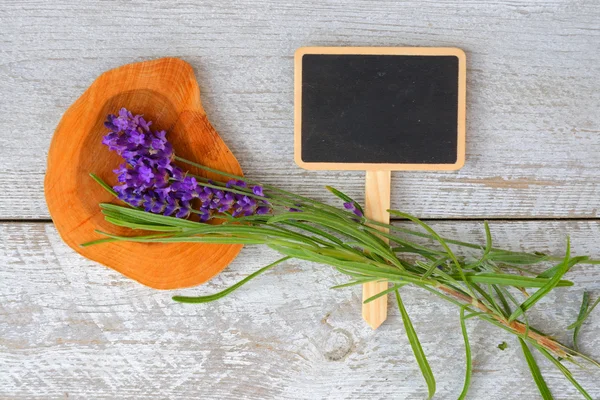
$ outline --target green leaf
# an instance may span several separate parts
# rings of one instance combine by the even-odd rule
[[[343,273],[352,276],[359,276],[365,278],[387,279],[392,282],[400,283],[404,283],[408,282],[422,284],[435,284],[435,281],[424,279],[420,276],[385,264],[379,264],[364,257],[364,261],[351,261],[321,254],[318,253],[327,249],[290,248],[276,244],[268,244],[269,247],[283,254],[297,258],[333,266]]]
[[[508,344],[504,341],[502,342],[497,346],[498,348],[499,349],[503,351],[508,347]]]
[[[346,283],[337,285],[330,287],[330,289],[339,289],[353,286],[365,284],[365,283],[377,281],[379,279],[367,278],[365,279],[361,279],[350,281]]]
[[[145,243],[204,243],[227,244],[264,244],[266,240],[251,238],[215,235],[211,236],[173,236],[165,237],[162,235],[140,236],[120,236],[100,231],[95,231],[98,233],[113,239],[112,241],[125,241]],[[93,244],[97,244],[97,240],[83,244],[82,246],[88,246]]]
[[[434,279],[439,282],[443,282],[452,284],[457,286],[460,287],[460,282],[452,277],[452,276],[448,274],[442,269],[437,269],[437,268],[433,270],[432,275],[433,275],[438,278]],[[427,267],[427,264],[423,264],[419,261],[416,261],[417,265],[419,265],[423,267]],[[423,279],[426,275],[422,275]],[[462,287],[459,289],[462,290]]]
[[[457,258],[445,241],[442,237],[429,226],[422,221],[415,217],[406,213],[401,212],[393,210],[388,210],[389,213],[398,216],[408,219],[416,224],[420,226],[432,235],[440,244],[448,254],[449,257],[451,258],[460,274],[467,286],[472,297],[476,297],[474,292],[468,283],[464,275],[462,267]]]
[[[474,284],[473,287],[482,297],[484,299],[479,301],[482,301],[485,305],[487,302],[488,309],[489,307],[491,311],[499,316],[504,316],[504,315],[499,305],[493,296],[485,292],[479,285],[480,284]],[[488,286],[490,286],[489,283]]]
[[[481,311],[482,312],[472,312],[464,317],[465,320],[476,317],[483,315],[487,315],[489,313],[485,312]]]
[[[561,269],[555,274],[552,277],[548,282],[532,295],[528,298],[513,312],[509,318],[509,322],[513,321],[534,305],[559,284],[561,277],[574,265],[582,259],[586,258],[577,257],[570,260],[570,239],[567,237],[567,248],[564,260],[563,260]]]
[[[583,295],[582,303],[580,309],[576,322],[580,322],[579,321],[584,319],[589,306],[589,292],[584,292]],[[581,327],[581,324],[577,325],[579,326],[574,327],[573,337],[573,341],[574,349],[578,350],[577,338],[578,338],[579,331]]]
[[[588,307],[589,299],[589,293],[585,292],[584,297],[578,318],[575,322],[567,327],[567,329],[575,329],[578,333],[578,330],[589,316],[591,313],[600,302],[600,297],[593,303],[591,307]],[[574,331],[574,342],[576,339],[576,334]],[[588,295],[588,299],[586,299],[586,294]],[[585,306],[585,312],[584,309],[584,304]]]
[[[434,376],[422,348],[418,337],[403,303],[398,290],[396,289],[395,291],[397,302],[403,321],[406,333],[416,359],[428,387],[428,398],[430,399],[434,396],[436,389],[436,385]]]
[[[136,230],[143,230],[165,232],[181,232],[183,228],[160,225],[140,224],[126,221],[122,219],[106,216],[105,220],[117,226],[125,227]]]
[[[426,272],[423,275],[424,279],[430,276],[437,268],[437,267],[442,265],[448,258],[449,257],[445,256],[437,259],[432,262],[428,265],[425,264],[424,267],[426,268]],[[421,262],[417,262],[418,265]]]
[[[501,303],[503,307],[505,316],[507,316],[511,314],[511,309],[501,289],[496,285],[492,285],[493,288],[496,293],[498,298],[499,298]]]
[[[78,246],[83,247],[89,247],[95,245],[106,243],[109,243],[117,241],[119,241],[113,238],[102,238],[104,239],[99,239],[83,243]]]
[[[385,295],[398,289],[403,286],[405,285],[403,284],[396,284],[391,287],[372,296],[363,301],[363,304],[367,304]]]
[[[174,296],[172,299],[175,301],[185,303],[205,303],[214,301],[224,297],[242,286],[246,283],[268,270],[281,263],[289,259],[291,257],[284,257],[256,271],[242,280],[228,288],[218,293],[212,295],[204,296],[193,297],[181,296]]]
[[[123,222],[135,223],[142,224],[153,224],[151,223],[140,219],[136,217],[128,216],[125,215],[117,211],[110,210],[106,209],[101,209],[101,213],[106,217],[117,219]],[[162,224],[161,224],[161,226],[167,226]]]
[[[593,304],[591,307],[590,306],[582,319],[579,319],[574,323],[568,326],[567,329],[573,329],[577,327],[582,325],[589,316],[594,309],[600,302],[600,298],[598,298]]]
[[[187,228],[196,228],[205,224],[183,219],[173,217],[160,215],[147,212],[141,210],[137,210],[122,206],[120,206],[108,203],[102,203],[101,206],[102,209],[114,211],[124,215],[140,219],[140,220],[169,226],[173,226]]]
[[[289,220],[304,221],[315,223],[324,226],[337,232],[354,238],[361,242],[366,250],[376,253],[393,262],[395,256],[391,251],[389,246],[373,235],[356,229],[352,224],[337,218],[326,217],[307,212],[293,213],[290,212],[271,217],[267,224],[272,224]]]
[[[93,173],[89,173],[90,177],[106,190],[109,193],[116,197],[117,197],[117,194],[112,187],[105,182],[99,177]]]
[[[542,256],[534,254],[526,253],[515,252],[502,250],[491,250],[488,255],[488,259],[496,262],[514,265],[529,265],[539,263],[547,260],[550,258],[547,256]]]
[[[519,337],[518,339],[521,345],[523,352],[532,375],[536,384],[541,395],[544,400],[553,400],[553,397],[543,377],[535,359],[527,345],[523,339]]]
[[[364,211],[358,202],[357,202],[345,194],[338,190],[330,186],[325,186],[327,190],[328,190],[336,196],[345,202],[349,202],[354,204],[363,214],[364,216]]]
[[[538,345],[533,344],[545,357],[551,361],[581,394],[588,400],[593,400],[592,398],[575,379],[569,369],[567,368],[544,348]]]
[[[484,227],[486,235],[486,246],[484,252],[484,256],[487,256],[490,252],[493,247],[492,237],[488,222],[484,220]]]
[[[425,256],[423,257],[434,256],[447,256],[447,252],[438,250],[425,246],[410,242],[396,236],[383,231],[379,231],[377,228],[366,225],[363,225],[363,229],[369,230],[377,235],[381,236],[388,239],[392,242],[401,245],[392,248],[392,251],[397,252],[406,252],[418,254]]]
[[[466,328],[465,309],[469,306],[462,306],[460,313],[460,319],[461,329],[464,341],[465,349],[466,367],[465,374],[465,378],[463,388],[458,400],[463,400],[466,396],[470,385],[472,372],[472,358],[470,345],[468,337],[468,333]]]
[[[479,260],[472,264],[468,265],[468,269],[475,269],[482,265],[486,260],[488,258],[489,254],[492,249],[492,239],[491,232],[488,225],[487,221],[484,221],[484,226],[486,237],[486,245],[483,253]]]
[[[315,242],[309,238],[301,234],[279,227],[274,229],[256,226],[240,225],[215,225],[199,223],[185,220],[173,221],[175,218],[152,214],[135,210],[125,209],[121,207],[121,212],[128,218],[131,216],[135,217],[141,214],[147,214],[139,219],[146,219],[148,225],[157,223],[166,222],[173,228],[185,229],[185,233],[174,237],[168,242],[179,241],[186,242],[203,241],[199,239],[191,240],[190,239],[199,237],[193,235],[223,234],[234,235],[234,236],[225,236],[229,242],[232,237],[242,237],[257,239],[264,243],[266,241],[273,238],[280,238],[305,243],[312,246],[316,246]],[[145,224],[136,224],[129,222],[119,222],[118,217],[107,217],[107,219],[116,224],[129,227],[139,226],[142,230]],[[119,206],[110,205],[108,211],[115,207]],[[160,230],[156,228],[152,230]]]
[[[542,278],[550,278],[554,276],[560,269],[562,267],[562,263],[555,265],[547,269],[541,273],[537,275],[537,277]]]
[[[336,196],[341,199],[345,202],[355,202],[354,200],[345,194],[338,190],[330,186],[325,186],[327,190],[328,190]]]
[[[464,277],[468,282],[477,283],[484,283],[508,286],[527,287],[540,288],[545,286],[552,281],[550,279],[529,277],[522,276],[511,274],[481,273],[465,273]],[[558,279],[555,286],[565,287],[574,285],[571,281],[563,280]],[[451,275],[453,279],[462,280],[462,276],[456,275]]]
[[[295,227],[299,229],[308,231],[315,234],[319,235],[339,245],[345,244],[338,238],[322,230],[305,223],[290,221],[284,222],[288,225]]]
[[[123,241],[131,238],[130,237],[119,236],[114,235],[110,234],[97,230],[93,232],[109,237],[105,238],[96,240],[80,244],[81,247],[86,247],[99,244],[112,242]],[[131,237],[136,240],[133,241],[141,241],[159,238],[164,238],[172,236],[172,233],[164,233],[160,234],[156,234],[141,236],[137,236]]]

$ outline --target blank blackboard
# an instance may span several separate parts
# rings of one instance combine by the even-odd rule
[[[296,160],[301,166],[311,169],[386,169],[395,170],[418,169],[458,169],[464,162],[465,73],[464,54],[460,49],[446,48],[302,48],[296,54],[296,127]]]

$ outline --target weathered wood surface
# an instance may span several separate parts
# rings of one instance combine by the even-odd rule
[[[247,399],[425,399],[426,388],[405,337],[399,313],[391,301],[388,320],[376,331],[372,331],[360,316],[360,287],[330,291],[331,286],[345,282],[345,277],[317,264],[289,262],[261,277],[219,302],[205,305],[182,305],[169,299],[175,293],[195,294],[216,292],[272,260],[277,254],[260,247],[246,247],[234,264],[204,287],[179,291],[156,291],[142,286],[105,267],[86,261],[61,242],[52,224],[30,223],[0,223],[0,292],[0,398],[33,398],[138,399],[150,398]],[[497,328],[473,319],[468,324],[473,349],[474,373],[470,399],[539,399],[517,341]],[[455,399],[461,391],[464,367],[464,351],[458,320],[458,309],[423,291],[406,288],[405,300],[438,381],[438,399]],[[564,251],[565,234],[571,233],[574,253],[600,256],[597,244],[600,228],[596,222],[584,221],[556,222],[495,222],[490,225],[497,245],[519,250]],[[583,288],[600,293],[599,266],[578,266],[568,275],[577,285],[558,290],[530,312],[530,322],[568,344],[572,339],[563,330],[576,316]],[[480,222],[440,222],[432,225],[442,233],[476,241],[484,240]],[[558,400],[582,398],[547,361],[539,360],[544,375]],[[594,313],[581,332],[580,347],[588,354],[600,359],[600,314]],[[600,397],[600,370],[573,370],[594,399]],[[505,340],[509,347],[502,352],[496,346]]]
[[[423,399],[427,392],[405,337],[397,310],[390,306],[390,317],[375,333],[360,318],[360,289],[328,290],[343,278],[321,266],[291,261],[218,303],[210,305],[180,305],[169,300],[173,292],[153,291],[77,255],[61,242],[51,224],[26,220],[48,219],[42,186],[50,137],[63,112],[104,71],[129,62],[177,55],[194,65],[209,119],[240,161],[248,176],[323,199],[325,183],[336,186],[363,201],[364,174],[352,172],[308,172],[293,165],[293,51],[305,45],[458,46],[468,55],[467,164],[460,172],[394,173],[391,206],[428,218],[597,218],[600,201],[600,3],[594,0],[478,1],[238,1],[201,2],[0,0],[0,221],[0,283],[0,398],[113,398],[378,399]],[[516,342],[500,331],[474,320],[469,323],[475,359],[471,399],[534,399],[539,397]],[[419,290],[407,289],[406,302],[438,380],[438,399],[456,399],[463,381],[463,350],[456,309]],[[515,249],[562,250],[566,233],[571,232],[575,251],[600,257],[598,220],[493,222],[497,244]],[[577,313],[583,288],[600,293],[599,267],[581,266],[569,275],[578,285],[560,290],[537,306],[531,318],[534,324],[570,344],[570,336],[561,334]],[[275,254],[260,248],[246,248],[232,266],[205,287],[180,292],[188,294],[215,292],[275,258]],[[596,312],[581,332],[581,350],[600,359],[599,316]],[[548,383],[560,400],[581,398],[547,362],[540,360]],[[483,239],[479,222],[434,223],[444,234]],[[600,398],[599,372],[574,370],[593,398]],[[504,352],[494,347],[505,339],[510,345]]]
[[[293,162],[293,51],[305,45],[414,46],[459,46],[468,55],[467,164],[461,172],[394,173],[393,206],[429,218],[515,217],[597,217],[600,200],[600,112],[600,4],[597,0],[471,1],[285,1],[152,2],[147,0],[129,2],[2,0],[0,11],[0,177],[0,218],[48,218],[42,188],[46,152],[52,132],[64,111],[102,71],[127,63],[170,55],[181,57],[195,66],[208,116],[250,176],[323,198],[325,183],[343,188],[358,199],[363,199],[364,173],[342,172],[316,173],[298,169]]]

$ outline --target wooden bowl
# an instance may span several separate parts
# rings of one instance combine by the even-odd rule
[[[216,169],[240,175],[242,171],[236,159],[209,122],[201,104],[199,88],[191,66],[182,60],[171,58],[164,58],[158,60],[129,64],[103,73],[66,112],[57,127],[50,145],[45,183],[45,196],[51,216],[61,237],[69,246],[82,255],[107,266],[145,285],[159,289],[183,288],[203,283],[224,269],[240,252],[242,245],[191,244],[187,243],[155,244],[121,242],[103,244],[82,248],[80,244],[100,238],[95,229],[125,235],[133,235],[130,230],[113,226],[105,221],[99,207],[100,202],[120,203],[93,180],[88,173],[95,173],[111,185],[116,184],[116,177],[112,171],[122,162],[121,158],[101,143],[101,139],[108,131],[103,125],[107,115],[125,107],[135,114],[143,114],[147,120],[153,121],[152,129],[165,129],[178,155]],[[182,164],[182,169],[217,180],[224,180],[219,176],[213,176]]]

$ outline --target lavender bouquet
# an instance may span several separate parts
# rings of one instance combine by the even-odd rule
[[[464,387],[458,399],[465,399],[470,383],[472,367],[470,346],[465,325],[470,318],[479,318],[515,335],[522,348],[533,378],[543,398],[552,399],[552,395],[532,354],[532,349],[545,356],[586,399],[592,399],[573,377],[564,362],[579,364],[582,360],[600,368],[599,363],[577,351],[577,335],[583,323],[600,300],[590,305],[589,294],[585,293],[580,312],[569,329],[573,329],[573,349],[529,326],[526,313],[541,299],[556,288],[573,285],[563,276],[577,263],[600,264],[583,256],[571,256],[569,239],[564,257],[555,257],[539,253],[512,252],[494,247],[489,227],[485,222],[486,243],[482,245],[443,238],[424,222],[404,212],[389,210],[389,214],[411,221],[417,229],[408,229],[366,219],[359,203],[337,190],[327,186],[329,191],[344,203],[340,208],[204,166],[177,156],[164,131],[152,131],[150,122],[124,108],[118,114],[108,116],[105,125],[110,131],[103,139],[104,144],[123,158],[124,163],[114,170],[120,183],[112,188],[93,173],[91,177],[125,204],[119,205],[104,203],[100,205],[106,220],[114,225],[146,232],[138,236],[120,236],[98,231],[104,237],[81,246],[88,246],[117,241],[156,243],[180,242],[265,245],[281,253],[282,257],[221,292],[209,296],[193,297],[174,296],[175,301],[187,303],[204,303],[220,299],[262,273],[291,258],[311,261],[327,265],[348,277],[349,281],[335,289],[384,280],[391,283],[388,289],[366,300],[365,304],[388,293],[394,294],[414,354],[427,385],[430,398],[435,394],[436,382],[400,295],[403,285],[412,284],[456,305],[460,311],[460,322],[464,339],[466,364]],[[181,165],[190,165],[222,176],[224,182],[216,182],[185,171]],[[480,252],[474,260],[457,256],[450,246],[464,247]],[[532,265],[550,262],[550,267],[541,273],[533,272]],[[434,240],[434,247],[418,244],[419,237]],[[214,218],[224,220],[222,224],[206,224]],[[527,290],[538,289],[530,295]],[[389,233],[378,230],[384,227]]]

